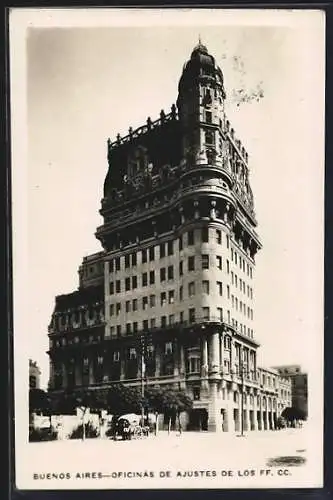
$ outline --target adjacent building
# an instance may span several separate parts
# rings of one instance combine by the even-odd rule
[[[247,153],[227,118],[224,107],[226,97],[222,72],[205,46],[199,43],[184,66],[179,82],[177,102],[168,114],[162,110],[157,120],[148,119],[144,125],[108,143],[108,166],[100,212],[104,221],[95,233],[104,250],[84,259],[79,271],[79,289],[73,293],[58,296],[49,329],[50,385],[54,391],[69,387],[103,387],[121,381],[126,384],[139,385],[143,378],[148,385],[161,385],[184,390],[193,398],[193,410],[187,417],[186,428],[216,431],[239,431],[242,414],[245,430],[272,429],[281,410],[291,402],[290,380],[273,369],[257,367],[257,343],[254,325],[255,307],[255,274],[256,256],[262,245],[258,233]],[[144,351],[144,365],[140,360]]]
[[[302,369],[300,365],[286,365],[284,366],[277,366],[276,369],[280,375],[286,377],[291,380],[291,406],[301,411],[307,418],[308,414],[308,375]]]
[[[39,367],[36,362],[31,359],[29,359],[29,389],[40,389],[40,381],[41,371]]]

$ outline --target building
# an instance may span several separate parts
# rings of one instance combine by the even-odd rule
[[[302,369],[300,365],[286,365],[284,366],[278,366],[275,368],[280,375],[287,377],[291,380],[291,406],[298,409],[305,414],[306,418],[308,415],[308,378],[307,374]]]
[[[29,389],[40,389],[40,381],[41,371],[36,362],[30,359],[29,360]]]
[[[145,383],[183,389],[194,399],[193,409],[186,422],[188,428],[216,431],[236,431],[240,428],[242,407],[244,427],[249,430],[274,428],[282,403],[280,397],[281,386],[288,387],[288,382],[274,370],[266,370],[257,366],[258,344],[253,326],[254,309],[255,258],[261,244],[256,228],[254,201],[249,179],[248,155],[227,119],[224,108],[225,96],[223,73],[205,46],[199,43],[184,66],[180,80],[177,102],[167,114],[162,110],[159,119],[153,121],[148,117],[146,124],[136,130],[129,129],[128,135],[108,141],[108,168],[100,211],[104,224],[97,229],[96,236],[103,248],[102,252],[85,258],[79,270],[80,284],[78,291],[58,297],[49,330],[51,386],[55,391],[70,386],[104,387],[119,380],[127,384],[139,385],[143,376],[141,358],[142,344],[145,345]]]

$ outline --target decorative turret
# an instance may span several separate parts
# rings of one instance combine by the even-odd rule
[[[190,154],[189,163],[196,163],[196,159],[202,150],[209,160],[222,152],[222,144],[219,138],[219,132],[224,126],[224,106],[225,94],[223,76],[221,69],[217,66],[214,57],[209,54],[207,48],[199,41],[198,45],[193,50],[190,59],[184,66],[178,88],[179,92],[177,102],[179,113],[179,118],[181,122],[184,133],[183,144],[183,151],[185,158]]]

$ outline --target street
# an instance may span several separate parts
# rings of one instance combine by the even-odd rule
[[[20,452],[17,463],[18,477],[21,465],[22,473],[28,482],[27,488],[144,488],[177,488],[269,487],[291,487],[300,486],[300,481],[308,486],[314,482],[316,486],[320,480],[321,463],[310,432],[305,429],[286,429],[279,431],[251,432],[242,437],[229,433],[214,434],[208,433],[185,432],[181,435],[173,431],[169,434],[164,431],[146,438],[128,441],[115,441],[108,439],[71,440],[36,443],[28,443]]]

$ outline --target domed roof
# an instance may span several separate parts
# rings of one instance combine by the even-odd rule
[[[182,86],[195,80],[198,76],[203,75],[209,76],[215,79],[216,78],[221,81],[222,86],[223,84],[223,75],[221,69],[216,65],[215,58],[209,54],[207,47],[199,40],[199,41],[192,51],[190,59],[184,64],[182,75],[179,82],[179,91]]]

